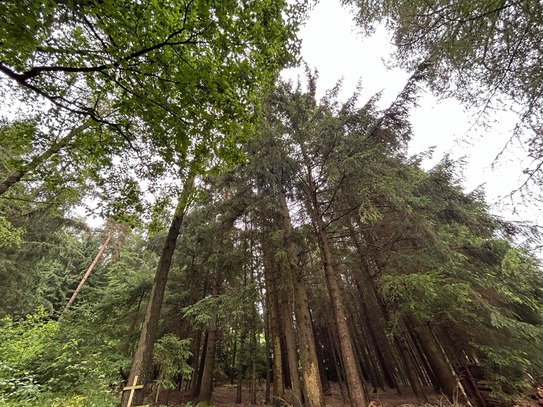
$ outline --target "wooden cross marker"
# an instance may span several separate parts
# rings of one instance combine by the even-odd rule
[[[123,388],[123,391],[127,391],[130,390],[130,393],[127,405],[129,407],[149,407],[149,405],[139,406],[132,406],[132,402],[134,395],[135,390],[142,389],[143,389],[144,385],[137,385],[138,377],[140,377],[136,375],[133,382],[132,386],[127,386]]]

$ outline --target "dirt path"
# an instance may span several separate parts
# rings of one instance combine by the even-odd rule
[[[396,390],[380,391],[370,395],[371,400],[375,402],[375,405],[386,407],[392,407],[409,404],[414,405],[420,405],[420,403],[409,388],[402,388],[402,394],[398,394]],[[246,407],[251,406],[249,390],[245,387],[242,391],[242,404],[235,404],[236,386],[227,385],[214,388],[212,400],[215,407]],[[162,392],[159,399],[159,403],[164,406],[173,407],[185,406],[187,399],[180,403],[181,395],[179,391],[171,391],[170,393]],[[325,396],[325,405],[328,407],[343,407],[347,405],[343,402],[340,388],[338,384],[333,384],[331,393]],[[426,388],[426,392],[431,403],[436,404],[443,405],[445,400],[443,396],[434,392],[431,388]],[[257,403],[254,407],[261,407],[266,406],[264,403],[264,387],[262,386],[257,393]],[[292,395],[287,392],[285,398],[287,402],[292,402]]]

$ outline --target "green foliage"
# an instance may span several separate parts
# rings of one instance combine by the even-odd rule
[[[44,355],[48,346],[58,331],[58,324],[48,318],[47,314],[43,308],[39,308],[36,313],[27,315],[25,319],[18,322],[7,316],[0,320],[0,341],[3,345],[0,349],[0,394],[15,399],[31,398],[41,391],[44,383],[39,383],[32,368],[33,363],[41,359]]]
[[[223,327],[226,325],[244,318],[248,318],[254,307],[254,301],[256,297],[255,285],[248,285],[244,287],[232,289],[223,294],[207,297],[183,309],[183,315],[192,321],[195,325],[201,329]]]
[[[10,0],[4,7],[2,21],[13,28],[0,30],[0,70],[9,78],[1,84],[6,92],[26,101],[30,98],[46,99],[54,106],[44,117],[43,124],[50,132],[50,138],[34,134],[33,142],[52,146],[55,136],[78,128],[83,120],[85,130],[73,135],[69,148],[62,147],[51,159],[53,163],[40,174],[48,178],[52,173],[66,179],[60,169],[69,168],[79,182],[90,188],[101,201],[100,214],[136,226],[152,218],[154,229],[156,220],[146,192],[176,195],[194,160],[200,161],[196,173],[204,173],[214,166],[216,170],[242,161],[240,144],[252,134],[256,112],[262,93],[272,86],[281,68],[295,61],[298,50],[296,31],[304,9],[299,5],[290,6],[284,1],[173,1],[123,4],[112,2],[30,2],[22,9],[15,0]],[[144,178],[148,183],[148,192],[141,189]]]
[[[0,248],[4,247],[8,247],[15,246],[17,247],[21,245],[22,241],[21,236],[23,233],[23,229],[15,227],[6,219],[2,216],[0,216]]]
[[[455,321],[461,321],[468,317],[472,302],[470,298],[471,289],[468,284],[448,279],[437,273],[432,274],[411,273],[396,275],[386,275],[381,278],[381,293],[388,302],[397,306],[390,322],[393,329],[397,329],[406,315],[412,316],[421,321],[427,322],[445,317]]]
[[[137,25],[133,15],[107,2],[53,2],[53,20],[37,19],[27,27],[65,47],[86,46],[78,53],[38,49],[44,44],[30,46],[17,66],[23,76],[36,59],[45,63],[59,62],[76,68],[96,66],[99,70],[60,71],[61,84],[44,69],[32,79],[45,90],[73,96],[86,87],[88,99],[96,102],[96,114],[107,114],[112,123],[91,130],[90,141],[77,136],[71,149],[72,158],[92,148],[89,168],[99,171],[91,181],[104,196],[104,212],[112,211],[131,225],[148,222],[147,234],[119,230],[73,307],[58,325],[42,309],[20,321],[16,316],[41,304],[53,312],[62,309],[102,240],[98,231],[87,230],[64,216],[70,200],[42,209],[35,203],[0,201],[0,313],[5,314],[0,337],[6,348],[0,350],[0,400],[7,405],[113,405],[108,383],[119,385],[118,369],[127,368],[153,280],[172,203],[189,168],[204,176],[198,180],[199,195],[185,214],[166,294],[154,357],[160,373],[155,385],[171,389],[176,375],[190,376],[190,339],[209,329],[221,331],[217,346],[217,375],[246,378],[250,357],[258,373],[265,371],[264,316],[269,316],[262,295],[264,260],[283,272],[275,287],[290,292],[289,265],[297,265],[307,287],[319,348],[326,352],[326,330],[333,325],[329,315],[316,230],[328,233],[342,289],[352,331],[370,339],[367,323],[386,329],[380,315],[386,313],[393,334],[405,331],[406,320],[445,329],[454,338],[449,354],[464,352],[482,363],[488,376],[513,389],[522,385],[523,373],[540,370],[543,329],[542,277],[539,264],[524,250],[516,249],[507,236],[505,223],[493,218],[477,194],[465,195],[457,178],[455,165],[448,159],[427,173],[420,168],[418,159],[403,156],[410,131],[406,116],[414,94],[410,87],[393,108],[378,113],[374,99],[359,109],[355,95],[346,103],[337,102],[338,86],[319,101],[315,97],[316,76],[309,73],[309,91],[283,82],[265,102],[260,132],[247,147],[248,159],[242,163],[237,148],[254,127],[253,115],[263,83],[272,79],[273,71],[257,72],[271,58],[283,55],[285,42],[274,39],[262,55],[260,41],[268,35],[291,35],[290,31],[268,20],[277,17],[282,5],[271,2],[227,3],[194,1],[180,8],[169,2],[130,5],[143,23]],[[90,51],[102,46],[92,39],[89,24],[102,33],[110,59]],[[24,161],[26,144],[38,141],[36,131],[19,145],[11,140],[18,164]],[[286,230],[279,195],[292,210],[294,231]],[[132,60],[129,55],[165,39],[181,43],[167,43]],[[151,205],[140,201],[147,184],[158,197]],[[32,193],[35,189],[18,184],[9,193]],[[105,106],[95,92],[101,88],[114,107]],[[51,35],[60,27],[69,29],[65,39]],[[371,358],[377,354],[370,340],[364,347]],[[9,8],[10,16],[20,18],[25,12]],[[290,252],[289,239],[295,241],[298,253]],[[186,17],[185,30],[177,31],[182,17]],[[233,171],[223,172],[230,164],[239,164]],[[51,168],[62,164],[62,153]],[[262,259],[267,243],[269,259]],[[77,90],[69,82],[82,84]]]
[[[526,131],[529,139],[521,138],[527,154],[532,159],[525,169],[526,179],[521,188],[526,188],[531,179],[538,186],[542,181],[540,126],[534,124],[539,122],[542,114],[543,74],[540,68],[543,62],[543,55],[539,50],[543,37],[543,5],[537,0],[517,2],[502,1],[446,0],[427,1],[423,0],[342,0],[342,3],[354,6],[355,19],[363,32],[371,33],[378,22],[384,24],[392,34],[396,49],[394,57],[397,64],[411,71],[423,69],[425,78],[437,95],[456,96],[470,107],[480,108],[485,113],[492,108],[498,117],[504,109],[518,112],[519,123],[512,136],[520,136]],[[484,127],[491,120],[486,114],[480,114],[478,119]],[[536,188],[533,192],[539,197],[539,192]]]
[[[58,324],[54,321],[50,320],[48,315],[43,308],[38,308],[34,314],[28,314],[22,321],[14,321],[11,317],[7,316],[2,319],[2,329],[0,332],[3,344],[0,354],[2,360],[10,363],[26,365],[29,360],[41,357],[45,345],[58,331]]]
[[[152,272],[156,266],[157,257],[151,250],[147,251],[142,247],[143,243],[137,236],[118,232],[107,250],[115,254],[106,254],[101,266],[97,266],[81,293],[75,306],[65,315],[60,324],[50,319],[49,314],[42,309],[19,322],[8,316],[4,319],[0,335],[3,345],[0,351],[2,392],[0,396],[4,405],[110,406],[116,401],[110,386],[117,388],[121,385],[120,367],[126,369],[130,362],[128,355],[135,339],[134,332],[139,323],[152,280]],[[47,284],[25,293],[29,298],[39,298],[41,291],[52,290],[57,282],[50,278],[56,275],[60,279],[67,277],[59,273],[48,274],[63,261],[55,247],[51,245],[52,250],[43,254],[37,265],[40,271],[48,276]],[[72,261],[77,261],[77,250],[84,250],[88,240],[71,230],[71,239],[64,240],[65,250],[73,256]],[[95,254],[97,246],[94,241],[90,256],[82,256],[85,269]],[[84,270],[77,273],[73,281],[77,284]],[[70,234],[70,229],[60,229],[59,234]],[[63,308],[68,298],[63,297],[60,303]],[[52,270],[46,268],[53,263]]]
[[[4,282],[0,289],[0,315],[21,315],[30,312],[37,306],[42,306],[51,312],[59,312],[66,304],[70,296],[95,255],[99,243],[95,236],[84,231],[85,226],[42,208],[38,208],[33,212],[12,217],[14,225],[25,225],[25,229],[21,236],[21,243],[19,247],[0,247],[0,275]]]
[[[58,323],[50,319],[48,314],[42,308],[18,322],[6,317],[1,321],[0,336],[3,345],[0,351],[0,399],[4,405],[37,406],[41,405],[60,406],[105,406],[112,402],[112,396],[107,386],[108,381],[114,377],[111,373],[117,364],[118,360],[111,365],[107,364],[109,358],[101,356],[101,352],[94,347],[92,352],[82,346],[82,340],[67,338]]]
[[[88,388],[81,394],[57,395],[50,393],[40,393],[29,398],[15,400],[7,398],[0,394],[0,402],[2,406],[9,407],[41,407],[45,406],[50,407],[110,407],[116,402],[116,398],[109,392],[107,388],[97,388],[95,385]]]
[[[176,336],[172,334],[166,334],[156,342],[153,355],[155,365],[158,366],[159,374],[156,384],[158,388],[173,389],[175,385],[174,381],[178,375],[182,375],[185,379],[191,377],[193,369],[188,363],[188,359],[193,355],[189,350],[192,339],[180,339]]]
[[[423,61],[427,61],[431,82],[437,89],[447,89],[450,84],[454,92],[462,97],[483,102],[488,95],[497,90],[537,111],[536,101],[540,97],[539,86],[532,81],[541,75],[538,67],[541,56],[533,54],[533,50],[541,40],[541,30],[536,28],[542,26],[541,3],[532,0],[522,4],[504,2],[464,0],[460,1],[440,0],[430,3],[422,1],[344,0],[343,3],[356,5],[356,17],[362,30],[369,32],[376,22],[385,22],[394,35],[395,42],[398,47],[397,56],[400,63],[411,68]],[[480,85],[486,85],[488,93],[478,95],[482,90]],[[531,60],[526,64],[526,57]]]
[[[80,312],[81,317],[88,320],[84,323],[64,323],[62,328],[49,346],[39,365],[35,369],[41,380],[45,382],[51,391],[60,394],[68,394],[75,391],[84,394],[83,390],[92,385],[102,388],[110,384],[119,384],[118,369],[127,364],[128,360],[118,350],[118,340],[109,337],[106,329],[96,333],[96,321],[90,313]]]
[[[4,177],[10,173],[20,168],[19,157],[26,155],[31,149],[32,143],[37,131],[36,126],[37,118],[30,120],[21,120],[10,122],[3,120],[0,123],[0,166],[1,170],[0,174]]]
[[[489,379],[494,380],[498,384],[493,388],[492,397],[510,399],[516,394],[531,384],[527,380],[526,373],[534,370],[534,365],[541,361],[533,360],[531,355],[517,345],[515,346],[506,346],[494,347],[481,345],[476,347],[481,353],[481,365],[488,373]]]

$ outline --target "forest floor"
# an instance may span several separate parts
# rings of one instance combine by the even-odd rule
[[[369,394],[374,406],[392,407],[406,405],[420,405],[422,404],[413,393],[410,388],[402,388],[402,395],[398,394],[396,390],[390,389],[386,391],[379,390],[378,392]],[[212,399],[213,405],[217,407],[244,407],[251,406],[250,401],[250,394],[247,388],[242,389],[242,404],[235,404],[236,390],[236,385],[222,385],[214,389]],[[181,395],[179,391],[164,392],[160,394],[158,405],[173,407],[184,406],[188,400],[181,401]],[[342,399],[341,390],[338,384],[333,383],[331,387],[331,391],[325,397],[325,405],[328,407],[343,407],[349,404]],[[425,389],[429,404],[440,406],[451,405],[442,394],[437,393],[431,388]],[[265,406],[264,401],[264,388],[257,389],[257,404],[253,407],[260,407]],[[284,395],[287,402],[292,403],[292,394],[288,394]]]

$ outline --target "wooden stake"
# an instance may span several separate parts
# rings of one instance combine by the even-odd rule
[[[130,390],[130,393],[127,406],[130,407],[132,402],[135,390],[139,389],[143,389],[144,385],[142,384],[137,386],[138,376],[136,375],[133,382],[132,386],[127,386],[123,388],[123,391],[126,391]],[[134,406],[137,407],[145,407],[143,406]]]

